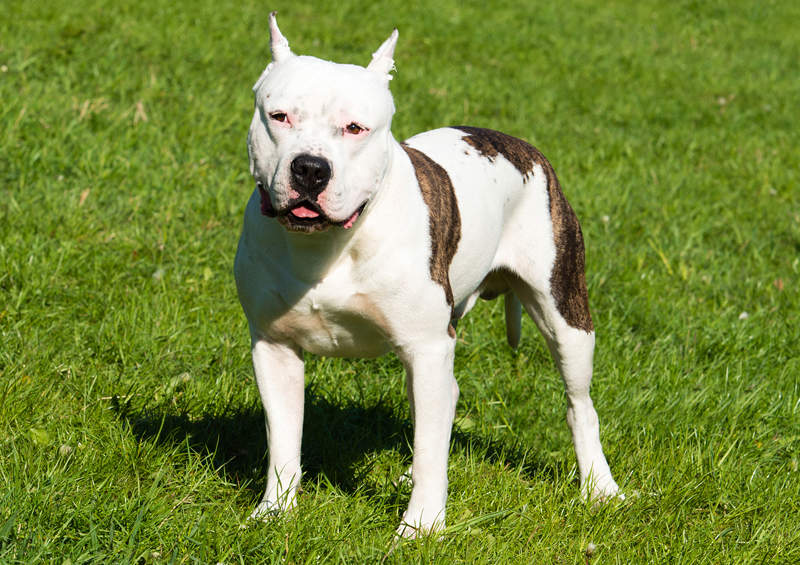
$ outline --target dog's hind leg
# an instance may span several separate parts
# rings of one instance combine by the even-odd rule
[[[533,318],[544,337],[565,385],[567,405],[566,419],[571,433],[580,475],[581,490],[584,497],[591,500],[600,500],[616,495],[618,490],[603,452],[599,435],[599,420],[590,395],[595,335],[593,330],[572,326],[559,310],[552,296],[544,289],[536,289],[519,277],[511,275],[512,287],[528,313]],[[580,298],[586,308],[588,316],[588,300]]]
[[[549,234],[539,233],[518,234],[513,240],[513,249],[507,249],[505,275],[509,285],[544,336],[565,385],[567,404],[567,421],[570,428],[579,469],[582,493],[589,499],[601,499],[616,495],[618,488],[612,476],[600,443],[598,417],[589,393],[591,380],[595,337],[592,319],[589,311],[588,296],[584,271],[584,250],[582,234],[577,218],[561,192],[554,174],[549,169],[546,204],[541,199],[532,198],[528,200],[529,206],[541,214],[541,205],[547,205],[546,214],[550,217],[552,230]],[[552,242],[552,247],[541,244],[532,250],[529,241],[540,241],[543,236]],[[530,224],[519,224],[523,230],[532,229]],[[542,268],[550,264],[549,272]]]
[[[507,292],[504,296],[505,322],[506,328],[506,335],[508,344],[514,349],[518,347],[521,335],[521,304],[516,295],[512,292]]]

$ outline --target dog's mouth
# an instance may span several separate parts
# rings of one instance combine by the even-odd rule
[[[294,204],[284,212],[278,215],[278,221],[286,228],[292,231],[299,231],[308,233],[325,230],[330,227],[332,223],[317,205],[307,200],[303,200]]]
[[[335,222],[326,216],[317,203],[304,199],[293,202],[286,210],[278,212],[273,208],[269,195],[261,183],[257,183],[261,198],[261,211],[263,215],[276,218],[287,230],[309,233],[326,230],[332,226],[338,226],[349,230],[360,216],[368,202],[362,203],[345,221]]]

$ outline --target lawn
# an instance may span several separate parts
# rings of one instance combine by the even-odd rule
[[[0,563],[309,563],[800,563],[800,154],[798,103],[800,99],[800,3],[784,1],[573,2],[335,2],[314,6],[297,2],[5,1],[0,22]],[[497,129],[528,139],[549,157],[582,224],[587,248],[587,276],[598,341],[593,389],[606,455],[627,499],[596,508],[581,501],[560,380],[532,321],[524,320],[521,349],[513,353],[505,344],[501,303],[483,301],[459,327],[456,373],[462,390],[451,452],[448,529],[442,537],[391,545],[409,490],[394,481],[409,463],[411,430],[400,363],[392,355],[373,361],[308,358],[303,483],[297,512],[265,524],[246,522],[265,484],[266,446],[261,408],[252,374],[246,323],[236,297],[231,268],[245,203],[252,189],[244,143],[252,108],[251,86],[268,61],[267,13],[278,8],[282,30],[297,52],[363,65],[394,26],[401,30],[392,89],[397,107],[393,130],[398,139],[441,125],[466,124]]]

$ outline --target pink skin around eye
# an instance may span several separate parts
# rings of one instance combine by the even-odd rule
[[[268,114],[271,122],[279,126],[288,127],[292,124],[287,113],[283,112],[276,111]]]
[[[361,125],[356,122],[350,122],[343,128],[343,132],[347,135],[358,136],[363,135],[369,132],[369,128]],[[356,130],[358,131],[351,131],[351,126]]]

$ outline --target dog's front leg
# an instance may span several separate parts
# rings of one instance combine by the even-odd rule
[[[293,508],[296,504],[296,495],[301,475],[300,456],[304,408],[304,365],[301,350],[268,342],[254,337],[252,344],[252,355],[255,375],[265,414],[269,456],[266,490],[262,500],[251,515],[251,519],[262,518]]]
[[[453,375],[453,364],[455,340],[447,336],[433,343],[419,344],[400,353],[406,369],[408,393],[414,427],[413,454],[411,474],[413,486],[410,501],[397,532],[402,537],[415,537],[418,532],[429,532],[443,529],[445,525],[445,510],[448,483],[447,472],[450,438],[458,394],[458,387]]]

